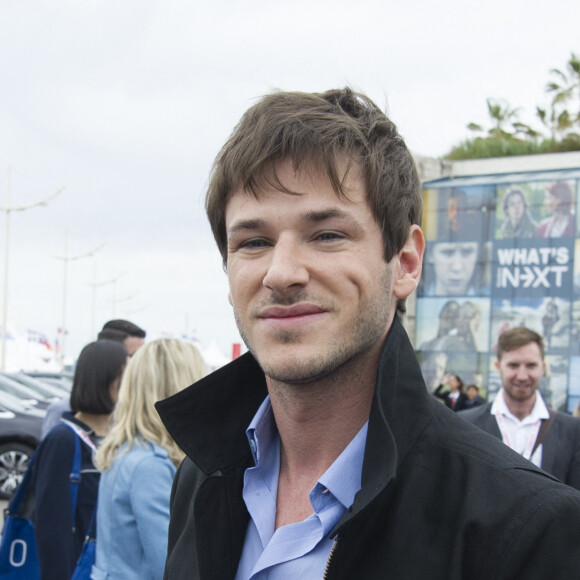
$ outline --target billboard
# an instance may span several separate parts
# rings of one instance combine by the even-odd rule
[[[578,206],[580,175],[579,169],[519,174],[444,179],[424,184],[424,208],[423,227],[426,243],[422,278],[417,291],[415,345],[428,388],[433,391],[446,373],[458,374],[465,383],[478,385],[482,396],[492,399],[500,388],[500,381],[494,365],[498,336],[507,329],[524,324],[543,335],[546,348],[547,372],[540,388],[545,400],[556,409],[571,412],[580,402],[580,236],[580,210]]]

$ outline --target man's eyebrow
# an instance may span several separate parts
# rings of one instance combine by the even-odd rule
[[[330,209],[318,210],[313,210],[306,212],[303,216],[304,220],[310,223],[316,223],[324,221],[330,219],[339,219],[345,221],[356,221],[351,215],[336,208],[328,208]]]
[[[227,235],[229,236],[234,235],[242,231],[255,230],[265,225],[265,221],[261,219],[254,219],[241,220],[233,224],[232,227],[227,230]]]
[[[301,216],[304,221],[314,224],[330,219],[339,219],[345,221],[355,222],[356,220],[349,214],[335,208],[307,211]],[[227,235],[231,236],[244,231],[256,230],[266,226],[266,220],[257,218],[236,221],[227,231]]]

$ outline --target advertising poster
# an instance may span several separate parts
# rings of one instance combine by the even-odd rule
[[[415,344],[428,389],[433,391],[446,373],[459,374],[465,384],[476,383],[487,398],[492,399],[500,388],[500,378],[495,366],[498,336],[507,329],[524,325],[541,334],[545,341],[547,371],[541,385],[541,394],[555,409],[571,412],[580,402],[580,221],[577,203],[579,179],[562,178],[562,174],[546,179],[550,172],[542,172],[536,180],[531,172],[509,181],[487,175],[487,184],[479,177],[461,179],[461,186],[451,187],[435,182],[426,185],[423,195],[425,208],[423,223],[426,239],[422,278],[417,291]]]

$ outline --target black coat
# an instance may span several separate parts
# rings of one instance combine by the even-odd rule
[[[481,580],[497,579],[580,578],[580,493],[550,477],[495,439],[450,412],[428,394],[412,347],[398,318],[394,322],[383,349],[377,376],[377,385],[370,415],[362,476],[362,487],[331,535],[337,539],[327,572],[328,580],[378,579]],[[242,497],[244,470],[253,463],[245,431],[266,394],[265,377],[254,358],[249,353],[157,406],[166,427],[188,456],[178,470],[172,492],[166,580],[233,580],[244,542],[249,517]]]
[[[551,426],[542,443],[542,469],[546,471],[568,485],[580,490],[580,418],[573,417],[564,413],[557,413]],[[460,416],[490,434],[501,440],[502,436],[495,417],[490,411],[492,403],[488,403],[480,407],[462,412]]]

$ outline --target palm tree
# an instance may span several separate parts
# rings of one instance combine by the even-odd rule
[[[494,123],[494,127],[489,130],[489,135],[493,137],[506,138],[513,137],[516,131],[517,130],[510,132],[505,125],[510,125],[513,130],[514,128],[514,124],[518,122],[518,117],[520,108],[511,108],[509,104],[503,100],[487,98],[488,111],[491,118]]]
[[[557,130],[564,131],[572,126],[576,123],[580,123],[580,57],[571,52],[571,56],[566,65],[566,71],[554,67],[550,72],[556,79],[547,83],[545,88],[547,92],[553,94],[551,105],[553,110],[551,115],[552,121],[556,123]],[[578,112],[575,114],[569,112],[566,108],[567,103],[574,98],[576,98],[578,103]]]

